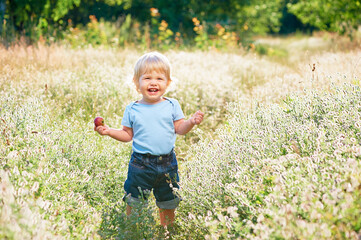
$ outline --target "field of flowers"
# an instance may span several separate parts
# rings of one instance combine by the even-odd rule
[[[357,48],[344,50],[330,49],[324,39],[318,38],[306,45],[295,39],[290,43],[282,43],[284,47],[292,48],[294,53],[287,57],[261,57],[253,53],[238,53],[169,51],[165,53],[172,63],[174,80],[166,96],[178,98],[186,117],[200,108],[206,114],[204,122],[187,135],[178,137],[176,149],[179,160],[182,202],[176,213],[176,224],[171,231],[174,239],[359,239],[361,234],[361,51]],[[122,201],[124,183],[132,145],[97,135],[93,130],[93,118],[101,114],[109,126],[119,128],[125,106],[139,97],[131,81],[134,62],[143,53],[129,50],[93,49],[69,49],[59,46],[19,47],[0,50],[0,239],[149,239],[167,238],[167,233],[160,226],[153,197],[148,207],[141,209],[129,219],[125,214],[125,205]]]

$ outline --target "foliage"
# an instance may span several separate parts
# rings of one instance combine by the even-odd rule
[[[79,0],[62,0],[58,1],[50,0],[43,0],[27,1],[23,0],[15,1],[11,1],[7,0],[5,3],[5,20],[8,21],[8,28],[11,28],[11,24],[14,24],[15,28],[20,32],[24,32],[30,41],[37,41],[39,37],[45,34],[59,23],[61,24],[63,21],[61,18],[67,14],[69,10],[76,6],[79,6],[81,1]],[[7,31],[6,27],[3,31]]]
[[[159,10],[156,8],[151,8],[150,10],[151,20],[150,39],[154,42],[153,46],[159,48],[157,49],[161,49],[166,50],[170,48],[172,43],[173,43],[172,39],[174,34],[172,30],[168,29],[169,25],[165,20],[161,20]],[[149,46],[147,47],[150,47],[150,43]]]
[[[137,46],[141,49],[156,48],[166,50],[173,47],[195,46],[200,49],[219,48],[236,48],[242,45],[247,47],[252,40],[253,35],[294,32],[298,30],[311,32],[315,29],[333,31],[353,37],[354,31],[360,24],[359,12],[361,7],[360,1],[347,2],[338,0],[324,0],[300,1],[280,0],[274,1],[268,0],[246,1],[226,0],[198,1],[190,0],[171,2],[163,0],[149,0],[145,1],[135,0],[61,0],[11,1],[7,0],[0,4],[1,40],[3,44],[8,45],[22,37],[29,43],[33,43],[39,40],[50,43],[65,40],[69,41],[72,46],[103,45],[114,47]]]
[[[353,31],[357,29],[361,23],[360,10],[361,12],[361,2],[359,1],[326,0],[313,0],[311,1],[298,1],[295,3],[288,3],[288,7],[290,12],[297,16],[303,23],[308,24],[317,28],[323,30],[338,32],[342,34],[347,34],[352,38]]]
[[[282,12],[280,11],[282,2],[281,0],[274,1],[270,0],[265,1],[261,0],[262,1],[252,1],[253,3],[249,5],[244,7],[243,11],[238,11],[238,22],[242,27],[244,32],[250,31],[254,33],[260,34],[269,33],[275,33],[279,32],[280,26],[280,19],[282,16]]]
[[[64,40],[62,41],[64,44],[68,44],[73,47],[83,47],[88,45],[97,46],[123,47],[128,45],[132,41],[131,36],[133,33],[132,27],[132,23],[130,15],[118,20],[117,24],[111,24],[110,22],[106,22],[102,19],[99,21],[93,14],[89,17],[90,21],[85,28],[81,26],[74,27],[72,21],[69,20],[69,26],[66,31],[64,35]]]

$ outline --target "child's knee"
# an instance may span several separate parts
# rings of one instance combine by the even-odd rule
[[[156,206],[157,204],[158,208],[163,209],[167,209],[165,210],[172,209],[176,209],[180,203],[181,202],[181,198],[176,197],[172,199],[167,201],[156,201]]]

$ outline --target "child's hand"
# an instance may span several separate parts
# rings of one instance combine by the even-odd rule
[[[101,135],[109,135],[110,129],[107,125],[103,125],[105,126],[99,126],[94,128],[95,132],[96,131]]]
[[[204,113],[199,110],[191,117],[191,123],[195,125],[199,125],[203,120]]]

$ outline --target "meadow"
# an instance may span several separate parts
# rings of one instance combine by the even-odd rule
[[[177,211],[176,222],[171,234],[174,239],[357,239],[361,236],[361,51],[359,47],[331,37],[316,36],[309,38],[259,39],[259,45],[265,49],[265,55],[242,51],[164,51],[171,63],[174,80],[166,95],[178,99],[187,118],[198,109],[206,113],[204,122],[185,136],[178,136],[176,145],[181,179],[179,194],[184,198]],[[132,73],[135,61],[143,52],[134,50],[95,48],[70,49],[64,46],[40,46],[36,47],[16,46],[7,49],[0,48],[0,239],[167,239],[170,235],[160,226],[153,197],[148,207],[140,209],[128,219],[125,214],[125,204],[121,201],[131,149],[131,143],[122,143],[96,134],[93,129],[93,118],[102,115],[109,126],[119,128],[125,106],[140,97],[132,84]]]

